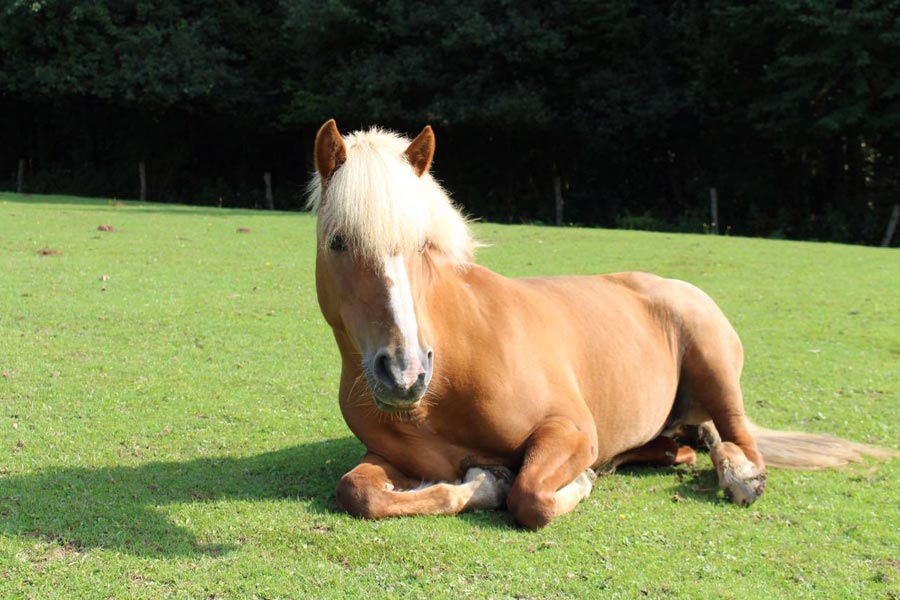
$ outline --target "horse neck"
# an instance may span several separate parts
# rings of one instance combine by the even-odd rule
[[[445,315],[452,314],[465,309],[459,305],[460,297],[468,295],[465,278],[467,271],[475,266],[474,264],[461,266],[454,264],[442,254],[429,249],[423,256],[417,281],[422,288],[420,297],[424,299],[427,316],[445,319]],[[457,300],[451,302],[451,298]]]
[[[456,265],[438,253],[432,253],[423,259],[423,274],[421,282],[425,287],[421,296],[425,303],[424,310],[419,309],[419,318],[433,337],[430,342],[438,356],[458,355],[457,348],[474,339],[490,339],[490,318],[485,312],[484,303],[479,301],[479,296],[492,293],[494,284],[499,284],[504,278],[474,263],[462,266]],[[439,359],[436,364],[444,362]]]

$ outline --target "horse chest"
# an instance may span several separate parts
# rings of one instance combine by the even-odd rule
[[[426,480],[455,480],[460,478],[468,468],[474,465],[502,465],[512,467],[517,462],[515,443],[504,439],[495,424],[485,421],[450,419],[446,414],[444,419],[436,419],[437,415],[429,415],[425,418],[391,422],[372,418],[364,413],[357,418],[352,415],[346,415],[348,424],[369,451],[385,458],[408,475]]]

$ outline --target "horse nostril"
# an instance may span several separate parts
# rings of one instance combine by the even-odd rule
[[[396,383],[391,373],[390,363],[390,359],[387,353],[382,353],[376,359],[374,365],[374,372],[377,379],[383,384],[389,387],[394,387]]]

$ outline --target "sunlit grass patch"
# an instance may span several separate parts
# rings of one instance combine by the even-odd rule
[[[722,501],[705,455],[696,468],[630,469],[599,480],[596,491],[578,510],[537,533],[518,530],[505,512],[364,522],[335,511],[333,487],[363,452],[341,419],[336,400],[339,360],[330,331],[319,316],[314,287],[314,219],[306,215],[0,194],[0,597],[482,597],[748,597],[900,597],[900,461],[860,465],[833,472],[772,471],[767,494],[748,510]],[[475,233],[491,245],[479,251],[479,262],[508,275],[587,273],[639,269],[688,280],[708,291],[729,315],[746,344],[745,395],[750,416],[765,426],[825,432],[897,448],[900,417],[900,255],[897,250],[704,236],[476,224]]]

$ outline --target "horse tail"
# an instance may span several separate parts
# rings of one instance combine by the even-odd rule
[[[900,452],[889,449],[853,442],[829,435],[789,431],[780,431],[764,428],[748,421],[749,431],[756,441],[759,449],[767,466],[789,469],[816,470],[838,467],[850,463],[861,462],[866,456],[881,459],[900,457]]]

